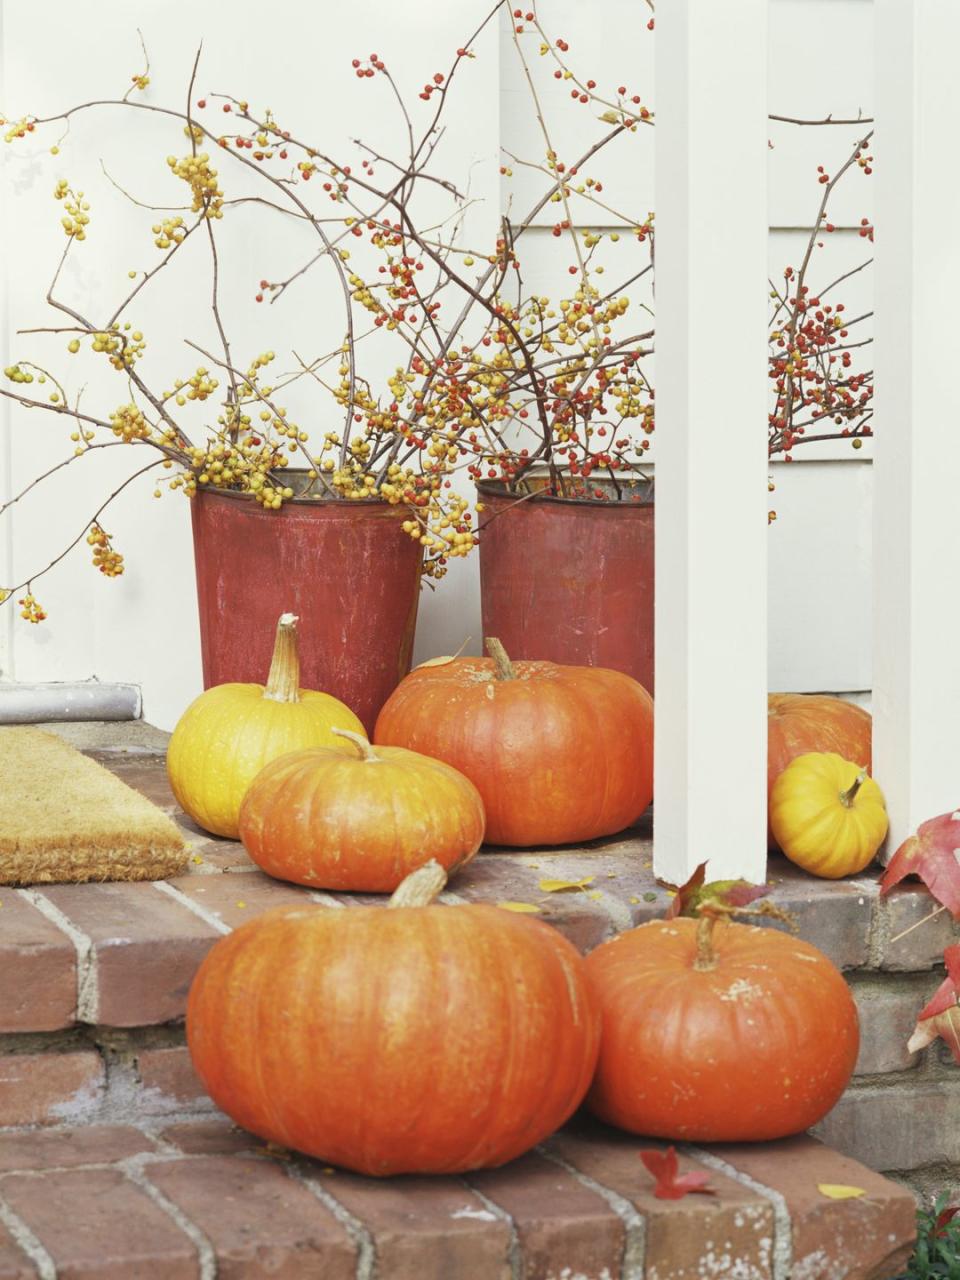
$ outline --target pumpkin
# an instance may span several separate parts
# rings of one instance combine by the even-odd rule
[[[392,747],[372,748],[365,738],[349,731],[333,730],[357,748],[353,758],[328,748],[311,748],[281,757],[265,767],[248,790],[240,810],[240,836],[252,859],[271,876],[319,888],[360,892],[394,891],[406,875],[433,858],[449,872],[470,860],[477,853],[484,835],[484,809],[478,791],[468,779],[444,763],[405,749]]]
[[[432,861],[407,878],[388,905],[336,909],[305,905],[272,909],[216,943],[199,968],[187,1001],[187,1038],[193,1062],[211,1097],[235,1122],[263,1138],[362,1174],[453,1173],[503,1164],[530,1149],[565,1121],[579,1105],[593,1074],[599,1043],[599,1016],[589,997],[582,959],[572,944],[546,923],[488,905],[428,906],[446,880],[441,867]]]
[[[342,703],[328,694],[300,689],[295,615],[285,614],[279,619],[273,656],[266,685],[227,683],[210,688],[193,701],[176,725],[168,746],[167,767],[171,787],[181,808],[205,830],[221,836],[237,839],[240,805],[251,782],[267,763],[285,753],[312,746],[324,746],[352,754],[352,746],[331,732],[336,727],[364,734],[362,722]]]
[[[859,872],[873,860],[888,831],[888,819],[882,790],[861,765],[848,761],[833,753],[808,753],[795,758],[775,781],[770,801],[770,820],[776,841],[789,859],[807,871],[824,878],[837,878]]]
[[[821,1119],[834,1106],[850,1079],[858,1053],[859,1035],[856,1007],[841,974],[819,950],[780,931],[702,918],[651,922],[620,935],[594,950],[586,959],[587,975],[602,1015],[601,1053],[587,1105],[600,1119],[624,1129],[652,1137],[695,1142],[766,1141],[802,1132]]]
[[[493,659],[463,658],[417,668],[400,683],[381,711],[373,734],[376,744],[401,746],[441,759],[470,778],[482,796],[487,818],[487,842],[521,847],[585,841],[615,833],[635,822],[651,802],[653,785],[653,701],[641,685],[621,672],[536,661],[510,662],[498,640],[486,640]]]
[[[781,694],[768,695],[768,812],[771,791],[778,776],[796,756],[810,752],[834,752],[871,770],[872,719],[867,710],[839,698],[823,695]],[[772,829],[768,822],[768,839],[771,844],[775,843]]]

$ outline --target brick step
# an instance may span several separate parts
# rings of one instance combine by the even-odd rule
[[[101,750],[94,755],[175,818],[191,843],[190,870],[169,883],[48,886],[0,893],[0,1124],[102,1122],[205,1106],[183,1047],[182,1023],[190,983],[207,950],[228,930],[274,905],[311,901],[344,908],[385,899],[318,893],[272,880],[255,868],[239,843],[207,837],[178,809],[168,786],[163,756]],[[943,1165],[960,1164],[960,1129],[951,1119],[960,1107],[960,1075],[936,1045],[917,1055],[905,1050],[915,1016],[937,984],[931,971],[956,933],[947,913],[898,939],[898,934],[930,913],[930,897],[919,885],[904,886],[881,902],[873,872],[841,882],[818,882],[779,858],[771,858],[772,900],[794,913],[800,935],[821,948],[845,973],[862,1012],[862,1049],[853,1086],[816,1132],[833,1146],[928,1193],[943,1188]],[[650,826],[581,848],[483,852],[452,884],[446,901],[528,901],[585,952],[620,930],[662,915],[670,898],[653,877]],[[538,886],[543,876],[575,880],[594,877],[585,892],[544,893]]]
[[[706,1168],[714,1194],[667,1201],[653,1198],[652,1181],[636,1153],[650,1144],[579,1118],[534,1152],[502,1169],[460,1177],[371,1180],[268,1148],[221,1118],[0,1132],[0,1280],[61,1276],[76,1280],[161,1280],[321,1276],[326,1280],[684,1280],[740,1276],[754,1280],[885,1280],[898,1274],[912,1249],[915,1204],[909,1192],[804,1136],[764,1146],[683,1149],[681,1169]],[[831,1200],[817,1190],[821,1182],[858,1186],[866,1193],[858,1199]]]
[[[211,1113],[215,1109],[193,1069],[181,1024],[130,1032],[87,1029],[64,1035],[16,1037],[0,1037],[0,1133],[7,1127],[127,1122],[187,1113]]]
[[[270,879],[253,866],[240,843],[209,837],[177,808],[167,782],[163,758],[101,751],[94,755],[178,820],[192,846],[189,873],[165,882],[41,886],[19,890],[0,887],[0,1034],[56,1031],[80,1025],[117,1028],[149,1027],[183,1017],[190,982],[206,952],[222,934],[270,907],[311,901],[341,907],[384,902],[384,897],[320,893]],[[663,915],[670,896],[653,878],[650,826],[580,848],[484,852],[455,879],[445,900],[476,902],[522,901],[538,905],[541,918],[559,928],[584,952],[615,933]],[[833,883],[813,880],[780,858],[771,859],[772,900],[794,914],[800,935],[821,948],[843,970],[921,971],[938,963],[953,928],[947,915],[893,943],[888,940],[929,913],[930,898],[920,886],[907,886],[881,903],[873,874]],[[544,893],[538,886],[543,876],[573,880],[594,877],[584,892]]]

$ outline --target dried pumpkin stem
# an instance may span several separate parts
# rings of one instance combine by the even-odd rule
[[[358,748],[364,761],[372,763],[378,763],[382,760],[374,751],[368,740],[360,734],[353,731],[331,728],[331,733],[348,740]]]
[[[291,613],[285,613],[279,617],[271,665],[263,697],[279,702],[294,703],[299,701],[299,659],[296,627],[299,618]]]
[[[494,660],[496,671],[496,677],[499,681],[517,679],[517,673],[501,641],[495,637],[485,637],[485,647],[490,657]]]
[[[852,807],[853,803],[860,788],[864,782],[867,776],[866,770],[861,770],[857,777],[848,789],[840,793],[840,799],[842,804],[848,808]]]
[[[713,945],[713,936],[716,920],[713,916],[701,915],[698,920],[696,938],[697,953],[694,963],[694,969],[698,971],[708,971],[716,968],[717,962],[716,955]]]
[[[406,907],[419,907],[431,905],[447,883],[447,872],[434,858],[407,876],[392,895],[387,905],[388,909]]]

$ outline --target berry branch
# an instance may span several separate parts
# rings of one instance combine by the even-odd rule
[[[203,65],[197,50],[182,110],[141,100],[150,79],[149,58],[119,98],[96,98],[49,117],[6,121],[6,141],[17,144],[86,113],[147,113],[182,131],[188,145],[166,159],[166,174],[185,188],[185,202],[159,205],[142,201],[106,174],[133,210],[147,210],[158,261],[133,271],[102,326],[61,295],[64,264],[91,232],[89,202],[63,179],[54,189],[66,242],[45,298],[69,323],[21,332],[65,339],[69,353],[110,366],[125,379],[120,403],[80,413],[79,397],[68,403],[68,385],[25,358],[6,368],[7,383],[51,382],[55,389],[47,401],[8,386],[0,391],[23,409],[41,408],[73,419],[73,454],[8,502],[12,507],[61,466],[94,448],[135,443],[157,449],[167,488],[194,497],[206,488],[240,491],[272,512],[288,501],[376,499],[405,509],[404,532],[423,546],[427,574],[438,579],[477,543],[477,522],[464,491],[474,482],[496,481],[520,502],[539,492],[590,501],[628,501],[646,494],[645,458],[655,426],[655,391],[647,371],[654,348],[651,293],[656,222],[596,176],[598,157],[616,158],[615,174],[631,172],[630,148],[642,128],[655,128],[655,112],[626,83],[607,89],[575,67],[569,42],[548,32],[534,8],[509,10],[498,0],[410,103],[379,53],[351,60],[348,74],[367,92],[380,89],[403,137],[399,155],[356,138],[344,156],[237,95],[196,93]],[[833,175],[818,170],[819,206],[800,264],[771,287],[769,454],[786,458],[798,445],[849,436],[855,448],[871,430],[872,375],[853,364],[870,339],[849,336],[870,314],[849,320],[832,294],[870,264],[864,261],[815,291],[810,284],[816,251],[834,229],[826,219],[829,199],[848,172],[872,172],[866,133]],[[538,133],[541,155],[501,154],[500,177],[508,188],[514,165],[537,186],[522,217],[514,213],[512,195],[489,242],[467,243],[463,226],[474,201],[460,176],[437,170],[438,144],[479,51],[476,42],[503,9],[510,16],[512,44]],[[303,262],[280,279],[270,266],[271,237],[261,238],[262,267],[250,297],[276,306],[293,286],[311,288],[315,272],[333,270],[343,303],[342,340],[325,354],[291,352],[286,369],[270,348],[243,358],[222,305],[222,281],[235,269],[213,224],[249,206],[283,226],[307,227],[313,240]],[[158,385],[140,367],[148,339],[124,317],[157,302],[165,268],[203,228],[209,254],[208,300],[218,355],[187,332],[183,344],[206,362]],[[534,231],[545,226],[569,253],[552,300],[533,288],[527,255]],[[311,438],[283,403],[295,384],[338,405],[343,426]],[[596,133],[572,161],[563,151],[570,110],[592,115]],[[86,526],[103,573],[123,568],[97,513]],[[558,109],[543,91],[534,56],[571,93]],[[869,118],[811,120],[773,115],[771,121],[792,126],[869,125]],[[391,370],[381,368],[383,345],[393,343]],[[873,228],[864,218],[859,235],[872,240]],[[615,285],[604,275],[616,263]]]

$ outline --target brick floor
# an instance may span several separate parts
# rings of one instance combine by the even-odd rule
[[[46,918],[28,899],[8,887],[0,890],[0,972],[4,976],[0,986],[0,1029],[7,1032],[56,1030],[69,1026],[75,1021],[77,1005],[77,958],[75,946],[59,927]]]
[[[160,757],[125,758],[104,753],[98,757],[174,816],[192,844],[189,872],[166,884],[51,886],[0,896],[0,1280],[55,1276],[63,1280],[240,1280],[315,1276],[330,1280],[757,1280],[881,1280],[898,1275],[911,1246],[914,1201],[908,1192],[808,1137],[760,1147],[681,1151],[684,1168],[707,1167],[715,1195],[658,1201],[637,1152],[647,1143],[580,1117],[538,1149],[507,1167],[462,1178],[369,1180],[266,1148],[214,1111],[191,1068],[180,1021],[195,968],[218,938],[273,904],[317,901],[348,909],[385,898],[319,894],[264,877],[236,842],[209,838],[176,809]],[[952,926],[941,920],[934,947],[917,932],[896,943],[893,935],[930,910],[926,891],[908,886],[881,904],[874,875],[823,885],[775,857],[769,865],[775,900],[794,912],[801,932],[843,967],[872,1025],[861,1054],[862,1091],[848,1094],[827,1122],[831,1139],[880,1163],[902,1153],[960,1160],[951,1138],[960,1093],[940,1083],[934,1058],[905,1054],[903,1032],[935,975],[927,973]],[[449,886],[446,902],[527,902],[585,951],[617,932],[662,914],[670,896],[652,878],[650,826],[581,848],[484,852]],[[863,1187],[859,1200],[829,1201],[816,1188],[827,1181]],[[582,891],[551,893],[539,889],[542,877],[590,881]],[[876,1084],[883,1072],[906,1082],[890,1095]],[[908,1095],[919,1110],[921,1124],[896,1101]]]
[[[683,1168],[707,1168],[715,1194],[658,1201],[637,1153],[646,1143],[580,1118],[542,1148],[505,1168],[458,1178],[369,1180],[274,1151],[221,1120],[181,1123],[148,1133],[129,1126],[0,1135],[0,1278],[36,1276],[29,1258],[45,1257],[62,1280],[179,1280],[184,1277],[363,1280],[730,1280],[886,1280],[897,1275],[911,1247],[914,1206],[910,1193],[806,1138],[768,1146],[683,1153]],[[830,1201],[816,1189],[824,1181],[860,1186],[866,1194],[857,1200]]]
[[[100,1055],[93,1048],[64,1052],[14,1053],[0,1053],[0,1127],[27,1124],[57,1124],[69,1116],[95,1109],[98,1098],[105,1086],[105,1065]]]

